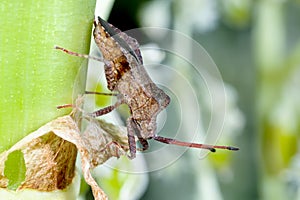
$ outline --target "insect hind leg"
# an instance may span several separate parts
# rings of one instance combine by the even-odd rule
[[[173,145],[189,147],[194,148],[206,149],[211,151],[212,152],[216,152],[216,149],[224,149],[232,151],[236,151],[240,149],[238,147],[226,146],[212,145],[196,143],[186,142],[181,141],[170,138],[168,138],[160,136],[154,136],[153,139],[160,142],[168,144],[173,144]]]

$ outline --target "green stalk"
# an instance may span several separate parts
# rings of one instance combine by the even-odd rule
[[[32,0],[10,1],[6,0],[0,3],[0,92],[1,96],[0,107],[0,153],[8,149],[25,136],[46,123],[58,117],[69,113],[70,109],[57,110],[56,106],[74,102],[72,98],[85,89],[85,81],[81,84],[77,85],[76,91],[73,95],[73,90],[74,82],[78,80],[85,80],[86,62],[81,58],[72,57],[54,49],[54,45],[58,45],[81,53],[88,53],[90,42],[90,37],[94,15],[95,0]],[[4,171],[9,174],[21,173],[15,177],[16,181],[22,177],[22,163],[23,158],[19,156],[12,156],[9,160],[10,163],[16,163]]]

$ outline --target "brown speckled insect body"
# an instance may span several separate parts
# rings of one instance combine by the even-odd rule
[[[136,146],[135,137],[136,135],[142,145],[144,150],[148,149],[148,139],[153,139],[160,142],[182,146],[207,149],[214,152],[216,148],[232,150],[239,150],[235,147],[225,146],[216,146],[203,144],[184,142],[156,135],[156,119],[158,114],[167,107],[170,102],[170,97],[162,90],[155,85],[144,68],[141,54],[138,42],[133,38],[122,32],[99,17],[98,18],[98,23],[94,22],[95,29],[93,33],[95,41],[102,54],[103,58],[101,59],[86,55],[75,53],[60,47],[56,47],[56,49],[60,49],[69,54],[98,60],[104,62],[104,67],[107,84],[108,89],[116,93],[117,98],[117,102],[113,105],[106,107],[92,113],[92,116],[97,117],[106,114],[110,112],[122,104],[127,104],[130,109],[131,116],[126,121],[130,154],[129,158],[135,158],[136,154]],[[95,94],[98,92],[86,92],[90,94]]]
[[[117,97],[118,99],[117,103],[113,106],[109,107],[109,110],[115,108],[121,104],[127,104],[130,109],[131,115],[127,120],[128,135],[130,148],[131,158],[135,157],[136,148],[134,136],[136,135],[143,146],[144,151],[149,147],[146,139],[155,138],[156,130],[156,120],[157,116],[162,110],[166,108],[170,101],[169,96],[162,90],[155,85],[144,68],[141,55],[137,41],[106,22],[99,17],[99,24],[95,23],[94,36],[95,41],[101,52],[105,61],[105,66],[104,66],[108,89],[109,89],[118,93]],[[106,112],[105,108],[98,111],[94,112],[94,116],[99,116]]]

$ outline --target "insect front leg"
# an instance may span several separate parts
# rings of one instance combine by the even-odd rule
[[[84,54],[82,54],[75,52],[69,50],[59,46],[56,46],[53,48],[64,52],[70,55],[76,56],[78,57],[82,57],[88,59],[96,60],[97,61],[103,62],[105,61],[101,58],[96,57]]]
[[[85,94],[92,94],[97,95],[112,96],[116,96],[119,94],[114,93],[110,93],[100,92],[86,91],[85,90]]]
[[[128,158],[132,159],[136,157],[136,149],[135,132],[135,128],[134,130],[135,125],[133,120],[132,117],[129,117],[127,120],[126,124],[127,126],[128,137],[128,141],[130,153],[128,156]]]

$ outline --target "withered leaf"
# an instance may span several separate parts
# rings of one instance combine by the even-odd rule
[[[76,156],[76,149],[80,153],[81,163],[83,175],[87,183],[91,186],[95,199],[108,199],[103,191],[98,185],[91,174],[91,170],[98,165],[102,164],[108,159],[112,157],[118,157],[126,154],[128,147],[126,132],[125,128],[112,125],[102,120],[88,119],[89,123],[83,134],[81,135],[76,123],[71,116],[67,115],[56,119],[46,124],[22,139],[11,148],[0,155],[0,187],[7,188],[8,181],[4,174],[5,162],[9,154],[17,150],[23,151],[26,168],[26,176],[25,180],[18,189],[30,188],[45,191],[51,191],[57,189],[63,189],[71,182],[74,175],[74,167],[75,159],[69,159]]]

